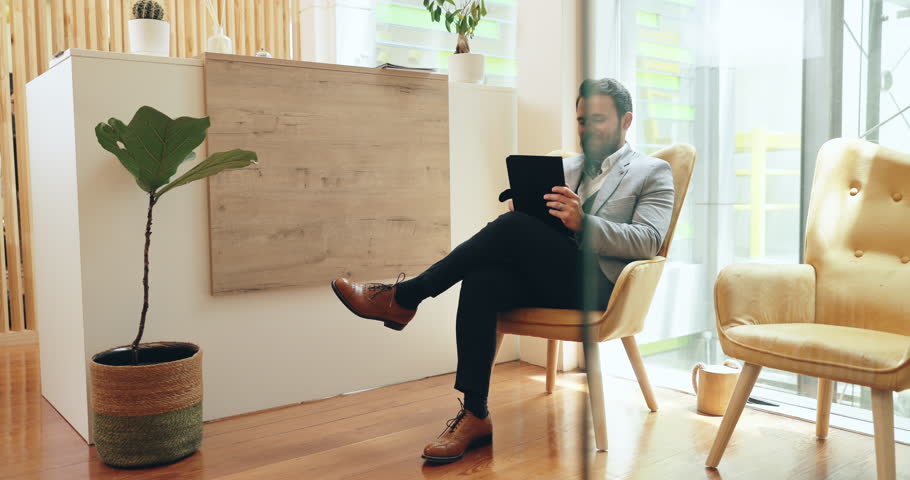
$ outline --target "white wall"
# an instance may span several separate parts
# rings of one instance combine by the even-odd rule
[[[575,115],[575,100],[580,79],[580,67],[578,51],[578,2],[574,0],[522,0],[518,13],[518,98],[518,153],[542,155],[554,150],[581,151],[578,142]],[[521,359],[539,365],[546,365],[546,340],[532,337],[521,337]],[[559,369],[571,369],[577,366],[576,343],[564,342],[562,353],[559,360]]]
[[[135,336],[141,304],[142,251],[147,198],[115,157],[99,147],[93,130],[96,123],[115,117],[127,122],[141,105],[151,105],[171,116],[205,116],[202,61],[160,58],[73,50],[71,56],[29,84],[29,119],[35,226],[35,276],[44,396],[87,438],[85,376],[80,376],[91,354],[132,341]],[[207,188],[205,182],[197,182],[168,193],[156,207],[150,256],[151,306],[144,341],[198,341],[204,352],[204,415],[207,420],[356,391],[454,371],[456,364],[454,324],[458,287],[423,303],[412,323],[402,333],[386,329],[380,323],[356,318],[340,304],[328,286],[277,290],[213,297],[210,292]],[[477,123],[476,128],[514,130],[501,116],[493,114],[450,119],[450,124]],[[453,190],[453,218],[471,218],[459,208],[464,203]],[[517,358],[515,341],[505,344],[500,362]],[[453,225],[452,241],[468,234]],[[470,175],[455,164],[452,175]],[[72,113],[67,114],[70,95],[73,101]]]

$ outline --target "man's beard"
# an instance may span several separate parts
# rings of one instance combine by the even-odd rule
[[[610,138],[606,144],[598,147],[589,146],[589,143],[587,139],[583,139],[582,146],[586,159],[596,162],[601,162],[614,153],[620,148],[620,136],[618,131],[616,134]]]

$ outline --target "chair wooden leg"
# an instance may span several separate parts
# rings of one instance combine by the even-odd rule
[[[762,368],[758,365],[746,363],[740,375],[722,421],[716,437],[705,465],[712,468],[717,467],[743,410],[747,400]]]
[[[831,406],[833,399],[833,380],[818,378],[817,408],[817,412],[816,433],[817,437],[822,439],[827,438],[828,434]]]
[[[648,407],[652,412],[656,412],[658,407],[651,385],[649,381],[645,367],[636,342],[634,336],[622,337],[622,342],[635,374]]]
[[[604,386],[599,351],[599,343],[584,343],[584,349],[587,375],[587,379],[595,436],[595,442],[597,450],[607,451],[607,430],[605,412],[605,407]]]
[[[884,390],[872,389],[872,404],[877,473],[877,480],[892,480],[896,478],[893,402],[893,396],[891,390]]]
[[[546,393],[552,393],[555,383],[557,373],[558,357],[560,346],[560,341],[558,340],[549,339],[547,345],[547,365],[546,388]]]
[[[495,362],[498,357],[500,351],[504,340],[504,333],[497,332],[496,345],[496,347],[494,355],[494,364],[495,366]]]

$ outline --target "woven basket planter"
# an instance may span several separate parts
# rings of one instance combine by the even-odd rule
[[[132,365],[132,351],[130,347],[119,347],[94,355],[90,363],[94,442],[101,460],[108,465],[123,468],[136,468],[172,463],[190,455],[198,449],[202,440],[202,352],[198,346],[190,343],[151,343],[140,345],[139,365]]]

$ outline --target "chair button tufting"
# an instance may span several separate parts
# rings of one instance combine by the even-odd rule
[[[853,196],[857,195],[859,191],[860,190],[856,187],[852,187],[849,191],[850,195]]]
[[[898,202],[902,200],[902,194],[900,193],[895,193],[892,195],[892,199],[896,202]]]
[[[904,257],[901,257],[901,262],[905,264],[909,262],[910,262],[910,257],[906,256],[902,256]]]
[[[863,256],[864,252],[861,250],[856,250],[855,252],[855,256],[858,258]]]

